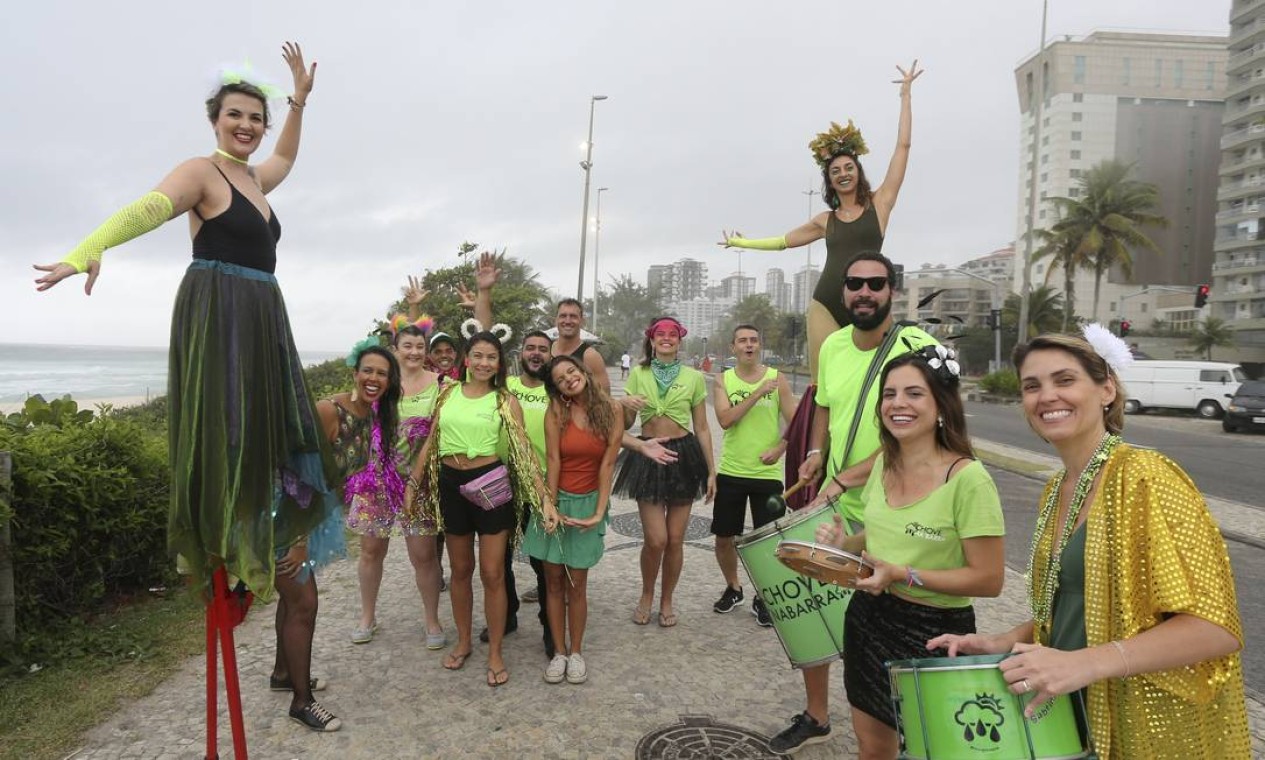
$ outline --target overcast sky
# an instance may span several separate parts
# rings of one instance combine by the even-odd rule
[[[908,266],[960,262],[1003,246],[1014,237],[1019,126],[1013,67],[1038,48],[1040,0],[965,0],[958,2],[733,1],[431,2],[104,3],[47,1],[11,6],[0,31],[0,91],[5,107],[0,163],[0,341],[165,346],[174,292],[190,257],[187,224],[181,219],[108,254],[94,296],[84,298],[81,277],[36,295],[31,264],[58,260],[108,215],[150,189],[178,162],[215,149],[202,108],[219,64],[249,59],[277,82],[289,84],[279,44],[294,38],[319,65],[296,170],[269,198],[283,227],[277,268],[300,349],[339,351],[352,343],[395,296],[406,275],[456,263],[455,249],[467,239],[528,259],[550,288],[572,295],[575,289],[583,183],[581,168],[590,94],[610,96],[597,105],[593,189],[603,185],[601,275],[628,272],[644,283],[646,266],[690,256],[707,260],[713,280],[738,269],[737,254],[714,245],[724,227],[754,236],[780,235],[808,218],[807,190],[821,184],[806,143],[832,120],[855,119],[872,151],[862,162],[876,185],[892,152],[899,106],[894,66],[919,58],[927,73],[913,86],[913,147],[906,181],[889,226],[884,252]],[[1048,36],[1082,36],[1098,28],[1227,33],[1230,0],[1052,0]],[[742,269],[761,278],[769,265],[793,271],[805,261],[801,251],[743,254]]]

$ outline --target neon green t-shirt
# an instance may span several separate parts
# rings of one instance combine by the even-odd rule
[[[546,466],[545,419],[549,403],[549,398],[543,384],[533,388],[527,387],[519,376],[511,376],[507,378],[506,389],[517,399],[522,410],[525,430],[543,470]]]
[[[886,562],[910,566],[916,569],[954,569],[966,566],[962,543],[963,539],[1004,535],[1004,520],[998,491],[990,475],[978,460],[965,465],[948,480],[922,499],[900,508],[889,507],[883,482],[881,454],[861,494],[864,505],[866,552]],[[941,607],[969,607],[972,599],[932,591],[916,586],[902,587],[900,592]]]
[[[440,423],[442,430],[440,441],[440,456],[461,455],[472,459],[497,453],[501,427],[499,414],[497,410],[497,395],[494,390],[474,399],[466,397],[460,386],[452,390],[440,412]]]
[[[626,395],[642,395],[647,401],[640,415],[643,425],[652,418],[662,416],[667,417],[685,429],[691,430],[692,409],[706,398],[706,384],[703,374],[693,368],[682,366],[676,379],[662,396],[649,366],[636,366],[630,373],[625,385]]]
[[[854,326],[847,326],[829,335],[820,349],[818,365],[819,384],[816,393],[816,404],[829,410],[829,427],[830,445],[825,470],[826,479],[868,458],[880,448],[877,407],[881,394],[881,372],[874,380],[865,399],[858,398],[871,361],[877,352],[877,348],[865,352],[857,348],[853,340]],[[916,348],[937,342],[932,336],[915,327],[903,327],[883,363],[910,351],[905,338]],[[839,502],[844,517],[854,522],[862,521],[862,501],[856,489],[850,489],[840,497]],[[844,462],[843,458],[849,429],[858,403],[863,407],[853,446]]]
[[[764,465],[759,455],[778,444],[781,438],[779,393],[776,389],[764,395],[738,422],[724,431],[723,447],[718,469],[718,473],[736,477],[766,479],[781,481],[781,464]],[[738,405],[755,392],[762,383],[777,377],[777,370],[769,367],[757,383],[747,383],[731,368],[722,374],[724,389],[731,405]]]

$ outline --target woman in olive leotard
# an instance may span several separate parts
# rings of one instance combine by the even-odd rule
[[[904,178],[910,148],[911,122],[910,92],[912,83],[921,73],[915,61],[908,71],[898,66],[901,106],[897,144],[882,184],[872,192],[858,158],[867,152],[860,134],[850,123],[845,129],[834,125],[810,144],[814,157],[822,171],[822,195],[830,210],[816,215],[808,222],[777,238],[747,239],[738,234],[725,233],[721,246],[764,250],[780,250],[803,246],[824,238],[827,246],[826,261],[807,311],[808,357],[812,381],[816,383],[818,350],[827,336],[848,323],[842,304],[843,273],[851,257],[863,251],[881,251],[888,221]]]

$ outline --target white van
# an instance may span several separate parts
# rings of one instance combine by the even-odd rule
[[[1248,378],[1237,364],[1202,361],[1139,360],[1132,363],[1120,374],[1127,394],[1125,413],[1135,413],[1150,407],[1190,410],[1197,411],[1200,416],[1207,418],[1220,417],[1228,401],[1227,395],[1233,395],[1240,383]]]

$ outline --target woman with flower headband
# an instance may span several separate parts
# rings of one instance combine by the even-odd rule
[[[376,605],[391,534],[403,535],[423,606],[426,648],[433,650],[442,649],[447,640],[438,616],[441,574],[436,545],[437,528],[433,519],[399,503],[376,500],[362,500],[353,504],[347,519],[348,528],[361,536],[358,572],[361,602],[360,620],[350,636],[353,644],[364,644],[372,640],[378,628]],[[391,349],[399,364],[401,390],[398,406],[399,431],[395,437],[398,468],[406,475],[412,468],[429,432],[433,412],[440,388],[440,377],[426,368],[428,337],[435,325],[426,314],[413,321],[397,313],[388,323],[393,337]]]
[[[174,305],[169,354],[168,420],[172,477],[168,548],[198,589],[210,590],[213,575],[222,569],[241,579],[263,600],[278,591],[287,604],[308,592],[276,563],[274,552],[293,548],[331,515],[325,495],[337,477],[301,367],[274,269],[281,226],[265,197],[287,177],[298,156],[304,110],[313,87],[316,63],[306,66],[300,46],[287,41],[281,51],[294,80],[285,121],[272,156],[252,167],[250,163],[272,121],[268,101],[284,94],[249,73],[226,72],[221,85],[205,103],[217,146],[212,154],[182,162],[150,192],[113,215],[60,262],[35,266],[45,273],[36,280],[38,291],[46,291],[67,278],[86,273],[85,292],[90,295],[101,272],[103,253],[188,212],[194,260],[184,276]],[[295,683],[295,706],[303,701],[304,678]],[[291,558],[285,566],[292,571],[298,562]]]
[[[522,549],[531,557],[542,560],[548,590],[545,595],[548,624],[555,652],[544,673],[545,682],[581,684],[587,679],[587,667],[581,651],[587,618],[587,574],[602,558],[615,463],[623,435],[622,412],[588,370],[583,361],[571,355],[561,355],[549,362],[545,387],[550,400],[544,426],[548,464],[546,486],[561,516],[562,527],[549,536],[533,521],[525,533]]]
[[[444,668],[460,671],[472,654],[473,576],[475,565],[475,533],[479,535],[477,563],[484,591],[484,610],[489,632],[487,686],[500,687],[510,680],[502,652],[507,606],[503,556],[512,531],[522,524],[518,510],[529,508],[548,533],[558,525],[558,515],[544,488],[540,468],[524,430],[522,412],[516,399],[505,390],[506,369],[500,335],[509,336],[509,328],[497,324],[492,331],[480,331],[469,337],[466,347],[466,381],[447,384],[437,400],[431,429],[409,479],[406,500],[411,509],[435,516],[446,535],[452,572],[450,595],[459,642],[445,657]],[[504,460],[497,454],[502,448],[507,452]]]
[[[649,624],[656,581],[662,568],[659,626],[674,627],[679,620],[674,607],[674,593],[683,565],[683,543],[693,501],[702,497],[709,503],[715,494],[716,472],[706,407],[706,384],[701,371],[681,365],[679,351],[688,330],[672,316],[656,318],[645,331],[642,363],[631,372],[625,386],[627,395],[622,401],[625,431],[641,416],[641,437],[623,434],[625,449],[614,489],[617,494],[637,501],[644,537],[640,560],[642,589],[632,620],[639,625]]]
[[[841,298],[845,266],[859,251],[881,251],[889,219],[905,176],[911,141],[911,85],[922,72],[915,61],[908,71],[898,66],[901,104],[897,143],[882,184],[872,191],[858,158],[869,152],[860,132],[851,121],[844,128],[832,122],[831,129],[819,135],[808,145],[822,175],[822,196],[829,209],[780,237],[748,240],[739,233],[723,232],[722,246],[764,250],[780,250],[805,246],[825,237],[827,250],[826,260],[807,310],[808,357],[811,383],[817,380],[817,355],[822,343],[828,335],[849,323]]]
[[[1052,478],[1043,495],[1028,571],[1032,619],[1002,634],[942,635],[928,642],[928,648],[947,648],[950,655],[1014,653],[999,665],[1013,694],[1034,694],[1025,711],[1030,715],[1054,696],[1077,692],[1084,696],[1090,735],[1099,758],[1248,758],[1250,750],[1240,652],[1244,641],[1226,545],[1197,487],[1177,464],[1157,451],[1135,448],[1121,440],[1126,395],[1117,373],[1133,359],[1125,342],[1093,323],[1079,336],[1047,334],[1015,348],[1013,359],[1020,377],[1025,417],[1036,434],[1055,447],[1065,467]]]
[[[952,350],[935,344],[893,359],[883,369],[877,410],[882,448],[861,494],[864,505],[864,531],[846,537],[840,515],[818,527],[817,540],[860,555],[873,566],[873,574],[857,581],[844,621],[844,681],[861,758],[895,758],[900,747],[889,692],[888,661],[927,656],[927,638],[948,630],[964,634],[976,631],[971,597],[997,597],[1004,581],[1003,518],[997,487],[983,466],[975,458],[967,431],[959,387],[960,368]],[[819,498],[834,498],[845,490],[837,480],[828,483]]]

